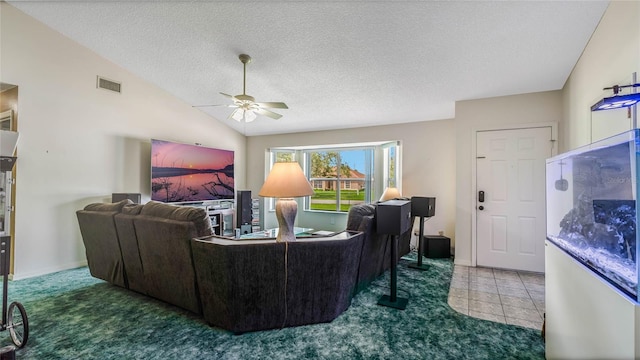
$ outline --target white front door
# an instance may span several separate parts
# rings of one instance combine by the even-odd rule
[[[544,245],[546,233],[545,214],[545,160],[552,156],[552,127],[547,127],[477,132],[476,187],[476,249],[478,266],[482,266],[540,272],[544,272]]]

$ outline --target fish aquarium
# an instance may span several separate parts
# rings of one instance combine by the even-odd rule
[[[640,145],[640,130],[635,129],[591,144],[546,160],[546,169],[547,239],[595,273],[637,302],[639,293],[637,256],[640,251],[640,243],[637,238],[638,168]]]

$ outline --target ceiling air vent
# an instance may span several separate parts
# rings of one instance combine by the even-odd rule
[[[121,93],[121,84],[117,82],[112,81],[99,76],[97,76],[97,88],[99,88],[112,91],[114,92]]]

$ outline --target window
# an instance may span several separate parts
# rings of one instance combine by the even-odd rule
[[[399,149],[397,148],[399,147],[397,143],[389,143],[382,146],[384,157],[384,173],[383,178],[387,181],[384,185],[384,188],[389,187],[394,187],[399,188],[399,182],[398,180],[400,172],[398,158],[397,153]]]
[[[398,160],[398,142],[385,142],[383,143],[348,144],[336,145],[270,149],[271,165],[277,161],[298,161],[306,174],[314,190],[314,195],[305,199],[304,210],[309,211],[348,212],[353,205],[374,202],[379,198],[386,187],[391,183],[398,187],[400,184]],[[273,204],[269,207],[273,210]]]
[[[269,171],[275,162],[289,162],[296,161],[296,151],[293,149],[273,149],[269,151],[270,164],[269,162]],[[275,198],[268,198],[266,205],[271,212],[275,210]]]
[[[290,162],[295,161],[295,151],[293,150],[275,150],[271,152],[272,156],[270,157],[272,158],[271,165],[276,162]]]
[[[373,157],[373,147],[355,149],[329,149],[307,150],[303,152],[307,165],[306,173],[312,183],[316,184],[320,183],[322,186],[314,186],[315,192],[310,198],[307,208],[309,210],[332,211],[340,211],[347,212],[353,205],[371,201],[372,197],[371,176],[373,168],[371,161]]]

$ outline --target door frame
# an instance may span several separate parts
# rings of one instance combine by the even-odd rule
[[[535,123],[510,124],[480,127],[473,127],[471,130],[471,186],[470,208],[471,218],[471,266],[477,266],[477,211],[476,207],[477,201],[476,196],[477,186],[476,182],[477,170],[477,133],[487,131],[514,130],[536,128],[547,127],[551,127],[552,147],[552,156],[557,155],[559,146],[558,141],[558,122],[541,122]]]

